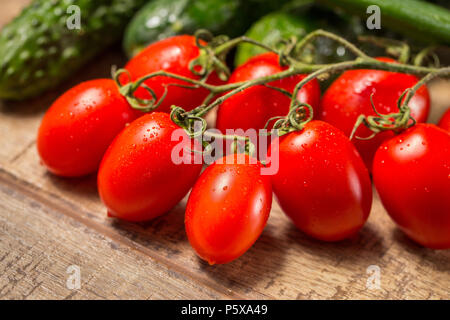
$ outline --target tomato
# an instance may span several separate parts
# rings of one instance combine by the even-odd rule
[[[260,235],[266,223],[271,209],[272,195],[270,176],[260,174],[262,166],[259,162],[251,162],[249,156],[245,155],[243,159],[236,155],[232,154],[210,165],[202,174],[192,190],[187,203],[185,221],[187,235],[192,246],[201,258],[212,264],[227,263],[239,257],[249,249]]]
[[[195,37],[186,35],[180,35],[161,40],[151,44],[137,55],[130,60],[125,67],[129,72],[133,81],[151,73],[163,70],[172,73],[193,79],[199,78],[190,71],[189,64],[192,60],[198,57],[200,52],[195,43]],[[168,77],[158,76],[144,81],[155,93],[160,99],[167,87],[168,93],[163,102],[160,106],[157,111],[169,112],[172,105],[180,106],[186,110],[190,110],[200,105],[209,93],[206,89],[200,88],[193,89],[170,85],[173,84],[193,86],[192,84],[179,80]],[[138,97],[147,99],[151,98],[150,94],[140,87],[136,94]],[[208,83],[219,85],[220,81],[214,72],[208,80]]]
[[[398,112],[397,100],[405,90],[415,85],[419,81],[415,76],[406,74],[374,70],[354,70],[345,72],[337,79],[331,85],[324,94],[321,104],[320,119],[329,123],[340,129],[349,137],[359,115],[376,115],[370,103],[370,97],[372,93],[375,106],[378,112],[385,114]],[[354,137],[353,142],[357,148],[368,169],[371,170],[374,154],[381,143],[394,135],[391,131],[386,131],[369,140],[359,140]],[[430,107],[430,101],[427,88],[423,86],[416,93],[409,104],[411,114],[417,122],[426,122]],[[365,137],[371,136],[372,131],[361,125],[356,132],[356,136]],[[394,62],[394,60],[387,58],[377,58],[381,61]]]
[[[290,98],[282,93],[270,88],[260,85],[249,88],[227,99],[219,106],[216,127],[224,133],[226,129],[262,129],[270,118],[277,116],[286,116],[289,110]],[[256,56],[250,59],[234,71],[229,79],[229,83],[234,83],[249,80],[278,73],[287,68],[279,66],[278,56],[274,53],[265,53]],[[299,92],[298,99],[302,102],[308,103],[314,108],[319,107],[320,93],[320,88],[317,80],[315,79],[306,84]],[[297,83],[303,79],[307,75],[297,75],[269,83],[269,85],[281,88],[292,93]]]
[[[38,133],[37,142],[37,149],[43,164],[53,173],[60,176],[71,177],[81,176],[92,173],[97,170],[104,153],[115,136],[130,122],[137,118],[141,113],[131,108],[127,102],[120,94],[114,81],[109,79],[98,79],[81,83],[66,92],[56,100],[43,117]]]
[[[383,205],[391,217],[406,234],[413,240],[426,247],[438,249],[450,249],[450,133],[431,124],[417,124],[404,132],[384,142],[376,152],[373,167],[373,180]]]
[[[327,241],[337,241],[352,236],[363,226],[369,215],[372,201],[372,191],[369,173],[355,148],[346,136],[339,130],[330,124],[317,120],[313,120],[305,125],[302,131],[295,131],[281,137],[272,143],[269,153],[272,162],[276,152],[279,157],[279,169],[272,179],[273,189],[281,208],[292,220],[300,230],[317,239]]]
[[[154,218],[168,211],[182,199],[193,185],[201,170],[203,164],[196,163],[192,152],[183,152],[180,159],[182,163],[177,164],[172,157],[172,150],[177,146],[181,146],[182,150],[193,150],[192,142],[184,131],[180,131],[183,138],[181,142],[171,138],[176,130],[183,130],[172,122],[169,115],[165,113],[156,112],[147,114],[131,123],[128,127],[119,134],[108,149],[100,165],[98,176],[98,188],[101,199],[106,206],[110,216],[130,221],[142,221]]]
[[[448,108],[446,112],[443,115],[440,120],[438,126],[448,131],[450,131],[450,108]]]

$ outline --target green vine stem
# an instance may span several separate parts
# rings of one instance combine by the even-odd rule
[[[383,38],[372,36],[359,36],[357,41],[363,42],[370,43],[379,47],[384,48],[388,54],[398,58],[399,63],[408,63],[410,57],[411,51],[409,46],[405,42],[394,39]]]
[[[419,66],[423,65],[424,62],[428,56],[431,56],[433,59],[434,66],[438,67],[440,66],[440,62],[438,57],[434,51],[438,48],[435,46],[429,46],[431,47],[427,47],[422,50],[415,56],[414,61],[414,65]]]
[[[438,77],[445,76],[449,76],[450,74],[450,67],[446,67],[430,73],[428,74],[419,81],[410,89],[409,89],[404,102],[403,103],[406,107],[418,89],[423,85]]]
[[[274,127],[284,134],[293,130],[299,130],[306,123],[312,119],[313,113],[311,106],[297,100],[298,92],[311,80],[327,74],[357,69],[371,69],[412,74],[425,77],[405,95],[405,103],[399,105],[401,117],[392,113],[389,124],[378,112],[376,117],[361,117],[360,122],[378,131],[383,130],[380,123],[384,121],[384,126],[398,128],[406,125],[399,120],[404,118],[409,109],[407,105],[415,91],[422,85],[434,77],[448,75],[447,68],[440,69],[402,63],[380,61],[369,56],[345,39],[332,33],[322,30],[317,30],[307,35],[299,43],[294,39],[288,40],[284,49],[276,49],[244,36],[236,38],[230,40],[225,36],[213,37],[208,31],[200,30],[196,34],[196,40],[200,50],[199,57],[191,61],[189,68],[200,79],[194,79],[163,71],[154,72],[131,82],[122,85],[119,80],[120,76],[128,71],[122,69],[115,72],[113,76],[120,88],[121,94],[125,96],[132,107],[146,112],[156,110],[168,93],[167,85],[162,96],[158,98],[153,90],[145,85],[145,81],[153,77],[164,76],[185,82],[186,84],[172,84],[192,89],[201,87],[208,90],[209,94],[200,106],[188,112],[178,107],[174,107],[171,115],[173,120],[187,131],[193,137],[192,122],[200,119],[211,110],[232,96],[250,87],[257,85],[264,85],[291,97],[290,112],[284,117],[279,118]],[[279,55],[281,65],[285,65],[286,69],[276,74],[265,76],[248,81],[218,85],[212,85],[207,83],[208,76],[213,72],[217,72],[223,79],[227,79],[230,72],[225,62],[226,54],[233,48],[242,43],[252,44]],[[354,60],[331,64],[321,64],[307,63],[298,59],[306,48],[318,37],[326,37],[339,43],[348,49],[356,56]],[[298,83],[292,93],[269,85],[271,82],[299,74],[309,74],[303,80]],[[376,41],[380,44],[389,47],[399,55],[401,60],[407,60],[409,56],[409,47],[405,47],[403,43],[395,42],[389,40],[383,41],[377,38],[365,41]],[[140,99],[135,96],[135,92],[140,87],[144,88],[150,95],[151,99]],[[226,139],[241,139],[236,136],[230,137],[222,136]],[[202,134],[206,131],[206,124],[203,125]],[[397,122],[392,124],[392,118]],[[309,113],[305,112],[308,108]]]
[[[350,140],[354,137],[361,140],[365,140],[370,139],[378,133],[384,131],[389,131],[400,132],[416,124],[415,120],[411,115],[408,105],[416,92],[421,87],[437,77],[450,75],[450,67],[446,67],[434,72],[428,74],[420,80],[411,88],[405,90],[399,98],[397,104],[399,111],[398,113],[384,114],[380,114],[376,109],[372,98],[373,94],[370,96],[371,104],[377,116],[370,116],[360,115],[357,120],[350,136]],[[355,136],[356,131],[360,125],[366,126],[373,133],[368,137],[359,137]]]
[[[343,38],[330,32],[323,30],[319,29],[312,32],[305,36],[296,46],[295,51],[297,54],[301,53],[306,47],[307,45],[311,43],[315,40],[320,37],[325,37],[339,43],[348,49],[358,57],[368,59],[372,58],[366,54],[361,50],[355,46],[355,45]]]
[[[313,119],[313,110],[312,106],[306,103],[298,103],[294,108],[290,108],[289,114],[285,117],[281,117],[275,122],[273,127],[277,132],[278,136],[281,136],[297,130],[302,130],[305,125]],[[272,119],[268,119],[270,120],[266,124],[266,128]]]
[[[172,110],[170,114],[171,118],[173,122],[185,130],[192,139],[200,137],[207,137],[216,139],[229,140],[233,141],[232,146],[232,151],[235,152],[239,146],[238,142],[243,140],[244,144],[244,150],[239,150],[245,152],[250,155],[253,155],[255,152],[255,147],[248,137],[236,135],[226,135],[209,131],[207,131],[207,124],[204,118],[187,113],[184,109],[176,106],[172,106]],[[204,153],[210,152],[210,144],[204,144]],[[196,123],[200,123],[200,126],[196,126]]]

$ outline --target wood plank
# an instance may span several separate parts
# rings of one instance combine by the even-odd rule
[[[370,220],[358,238],[339,244],[324,244],[308,239],[295,230],[276,205],[272,211],[269,224],[260,240],[246,255],[229,265],[210,267],[196,258],[185,238],[183,222],[183,202],[170,214],[147,224],[135,225],[107,219],[96,192],[95,177],[83,179],[60,179],[49,174],[40,166],[34,142],[37,127],[42,115],[41,108],[24,116],[20,108],[0,113],[1,128],[7,128],[0,156],[0,165],[8,181],[15,185],[21,186],[40,197],[40,201],[55,206],[62,212],[94,228],[98,233],[114,239],[119,238],[130,246],[135,247],[144,254],[162,263],[180,267],[191,275],[195,282],[211,287],[220,286],[221,293],[251,298],[448,298],[450,285],[448,274],[449,264],[448,252],[435,252],[419,248],[412,244],[399,233],[376,200]],[[383,291],[366,291],[366,268],[372,264],[380,265],[386,286]],[[42,106],[37,100],[32,106]],[[435,289],[429,284],[437,284]],[[29,123],[23,119],[29,117]]]
[[[72,180],[61,179],[50,176],[37,164],[35,150],[31,148],[15,164],[13,171],[16,176],[27,177],[31,192],[38,193],[43,202],[71,209],[71,216],[93,226],[98,232],[114,239],[128,239],[136,249],[160,262],[176,264],[190,273],[196,281],[212,286],[223,286],[233,294],[253,298],[343,298],[450,298],[450,252],[428,250],[415,245],[396,229],[379,202],[375,201],[369,221],[359,235],[353,239],[333,244],[319,242],[308,238],[295,229],[276,204],[272,210],[268,225],[261,237],[249,252],[239,259],[229,264],[220,266],[209,266],[195,256],[187,241],[184,231],[183,218],[184,202],[172,212],[151,222],[142,224],[131,224],[107,218],[104,209],[97,196],[95,186],[95,177]],[[382,290],[367,290],[366,285],[367,278],[366,269],[371,265],[379,265],[382,277]]]
[[[2,0],[1,8],[0,13],[0,28],[20,13],[21,10],[31,2],[31,0]]]
[[[186,275],[175,269],[170,269],[129,246],[104,236],[96,230],[52,208],[45,206],[41,202],[29,197],[20,190],[13,190],[9,183],[0,178],[0,257],[0,299],[125,299],[129,298],[146,299],[160,299],[175,298],[194,299],[203,298],[214,299],[227,297],[212,288],[201,286]],[[81,289],[70,290],[65,283],[70,275],[66,269],[73,265],[79,266],[81,273]]]
[[[2,145],[0,149],[0,298],[20,299],[25,298],[152,298],[213,298],[348,299],[352,298],[371,299],[450,299],[450,251],[434,251],[419,247],[406,238],[394,225],[376,197],[368,223],[356,238],[332,244],[312,240],[295,229],[275,203],[268,225],[255,245],[241,258],[227,265],[210,266],[197,258],[186,239],[183,220],[185,200],[166,215],[148,223],[132,224],[108,218],[96,192],[95,176],[79,179],[61,179],[48,174],[39,163],[35,145],[36,131],[44,111],[60,93],[82,80],[108,76],[111,64],[123,65],[124,60],[119,47],[96,62],[87,66],[69,82],[42,97],[21,103],[0,103],[0,133]],[[433,105],[430,119],[435,122],[447,106],[449,98],[449,83],[440,82],[430,88]],[[82,289],[74,292],[66,288],[67,267],[73,264],[80,264],[82,275]],[[366,287],[367,267],[377,265],[381,272],[381,289],[371,290]],[[8,1],[10,13],[0,12],[0,26],[29,0]]]
[[[446,110],[450,108],[450,80],[439,80],[434,82],[429,85],[429,89],[430,93],[432,107],[430,111],[430,116],[429,114],[428,122],[433,123],[438,123],[443,114]]]

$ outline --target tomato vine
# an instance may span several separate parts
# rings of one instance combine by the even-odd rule
[[[295,38],[284,40],[282,48],[274,48],[244,36],[229,39],[225,36],[214,36],[206,30],[200,30],[195,34],[196,44],[200,49],[200,55],[191,61],[189,67],[191,72],[200,78],[198,80],[164,71],[153,72],[142,77],[133,82],[121,83],[120,78],[129,71],[122,69],[113,71],[113,77],[120,88],[120,92],[127,100],[133,108],[146,112],[156,110],[168,94],[167,85],[164,92],[160,97],[144,82],[151,78],[163,76],[183,81],[188,84],[172,84],[192,89],[201,88],[207,89],[209,93],[202,104],[190,111],[186,111],[178,106],[172,106],[171,117],[174,122],[185,129],[192,138],[205,133],[206,129],[206,122],[203,118],[209,111],[223,103],[226,99],[253,86],[262,85],[281,92],[291,98],[290,109],[286,116],[269,119],[266,126],[272,121],[277,120],[273,126],[279,136],[300,129],[313,118],[313,111],[311,106],[297,99],[298,92],[310,81],[317,78],[327,77],[331,74],[348,70],[367,69],[390,71],[424,76],[414,87],[407,90],[402,94],[398,102],[399,112],[385,115],[376,112],[376,116],[361,115],[356,122],[352,137],[358,126],[365,125],[374,133],[369,137],[356,137],[360,139],[370,138],[377,133],[386,130],[394,130],[398,131],[409,127],[415,123],[410,114],[408,104],[417,89],[436,77],[450,75],[450,68],[438,68],[421,66],[425,56],[429,55],[433,48],[427,48],[419,53],[415,58],[414,65],[405,63],[410,59],[410,50],[408,45],[399,41],[371,37],[360,39],[386,48],[387,52],[398,56],[399,62],[391,62],[381,61],[369,56],[352,43],[337,35],[323,30],[317,30],[312,32],[299,41]],[[227,55],[230,50],[241,43],[248,43],[278,55],[280,65],[287,67],[284,71],[274,74],[242,82],[214,85],[206,82],[207,78],[215,71],[222,80],[227,80],[231,73],[225,61]],[[337,42],[356,55],[354,60],[328,64],[316,64],[306,62],[301,58],[306,49],[311,47],[316,38],[325,37]],[[292,76],[305,73],[309,74],[305,78],[298,82],[293,92],[271,86],[267,83]],[[135,94],[138,88],[143,88],[151,95],[150,99],[137,98]],[[193,125],[194,121],[201,121],[201,133],[193,133]],[[244,138],[237,136],[216,135],[216,138],[239,140]]]

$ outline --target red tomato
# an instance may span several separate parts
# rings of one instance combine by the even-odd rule
[[[324,94],[321,104],[320,119],[332,124],[343,131],[349,137],[359,115],[375,115],[370,102],[370,96],[373,92],[373,99],[377,111],[383,114],[398,112],[397,101],[403,92],[417,83],[418,79],[412,75],[374,70],[354,70],[345,72],[337,79],[331,85]],[[369,140],[352,139],[369,171],[372,167],[372,163],[375,152],[381,143],[394,135],[391,131],[386,131]],[[428,89],[424,86],[418,90],[409,104],[411,114],[417,122],[425,122],[428,116],[430,105]],[[365,137],[370,136],[372,132],[361,125],[356,132],[356,136]],[[394,60],[387,58],[377,58],[381,61],[394,62]]]
[[[272,195],[270,176],[261,175],[262,166],[259,162],[251,164],[249,156],[244,156],[244,161],[239,161],[240,157],[233,154],[222,159],[222,163],[215,162],[204,171],[192,190],[187,204],[185,220],[186,230],[190,243],[201,258],[212,264],[227,263],[239,257],[249,249],[260,235],[266,223],[271,209]]]
[[[251,87],[229,98],[220,106],[218,111],[216,127],[220,130],[225,133],[225,129],[262,129],[270,118],[277,116],[286,116],[289,110],[290,98],[282,93],[267,87],[261,85]],[[279,65],[278,56],[274,53],[265,53],[256,56],[250,59],[234,71],[229,79],[229,83],[234,83],[249,80],[278,73],[286,69]],[[308,103],[314,108],[318,108],[320,97],[320,88],[317,80],[315,79],[306,84],[298,94],[298,99],[302,102]],[[269,83],[269,85],[287,90],[292,93],[297,83],[303,79],[306,75],[297,75]]]
[[[442,128],[448,131],[450,131],[450,108],[448,108],[446,112],[445,112],[441,118],[441,119],[438,125]]]
[[[363,226],[369,215],[372,201],[372,191],[369,173],[355,148],[346,136],[340,130],[327,123],[315,120],[306,124],[303,130],[292,132],[279,138],[279,147],[274,140],[269,151],[271,158],[277,151],[279,155],[279,169],[272,179],[274,192],[281,207],[299,229],[314,238],[326,241],[338,241],[353,235]]]
[[[401,134],[384,142],[376,153],[373,166],[373,179],[381,200],[389,215],[410,238],[422,245],[429,248],[442,249],[450,248],[450,133],[430,124],[419,124],[410,128]]]
[[[66,92],[55,101],[43,118],[38,132],[37,143],[38,151],[44,165],[53,173],[57,175],[71,177],[80,176],[92,173],[97,170],[104,153],[115,136],[124,128],[126,124],[134,120],[141,113],[131,108],[127,102],[120,94],[114,81],[109,79],[98,79],[79,84]]]
[[[189,63],[199,56],[199,49],[195,43],[195,37],[186,35],[181,35],[172,37],[153,43],[130,60],[125,67],[130,73],[133,81],[148,74],[162,70],[193,79],[199,79],[189,69]],[[184,81],[178,80],[168,77],[159,76],[144,81],[156,94],[159,99],[162,96],[166,87],[168,88],[168,94],[157,111],[169,112],[172,105],[180,106],[186,110],[190,110],[202,104],[209,92],[204,88],[191,89],[178,86],[168,85],[171,84],[192,85]],[[139,97],[148,99],[152,96],[141,87],[136,94]],[[217,85],[220,81],[214,73],[207,82]]]
[[[119,134],[108,149],[101,163],[98,175],[98,188],[101,199],[108,209],[108,215],[130,221],[142,221],[152,219],[168,211],[182,199],[193,185],[201,170],[203,164],[195,164],[192,152],[183,152],[181,159],[184,163],[176,164],[172,158],[172,151],[178,144],[184,150],[193,149],[187,135],[182,131],[183,141],[172,141],[171,137],[175,130],[181,129],[172,122],[168,114],[156,112],[146,115],[136,120]]]

